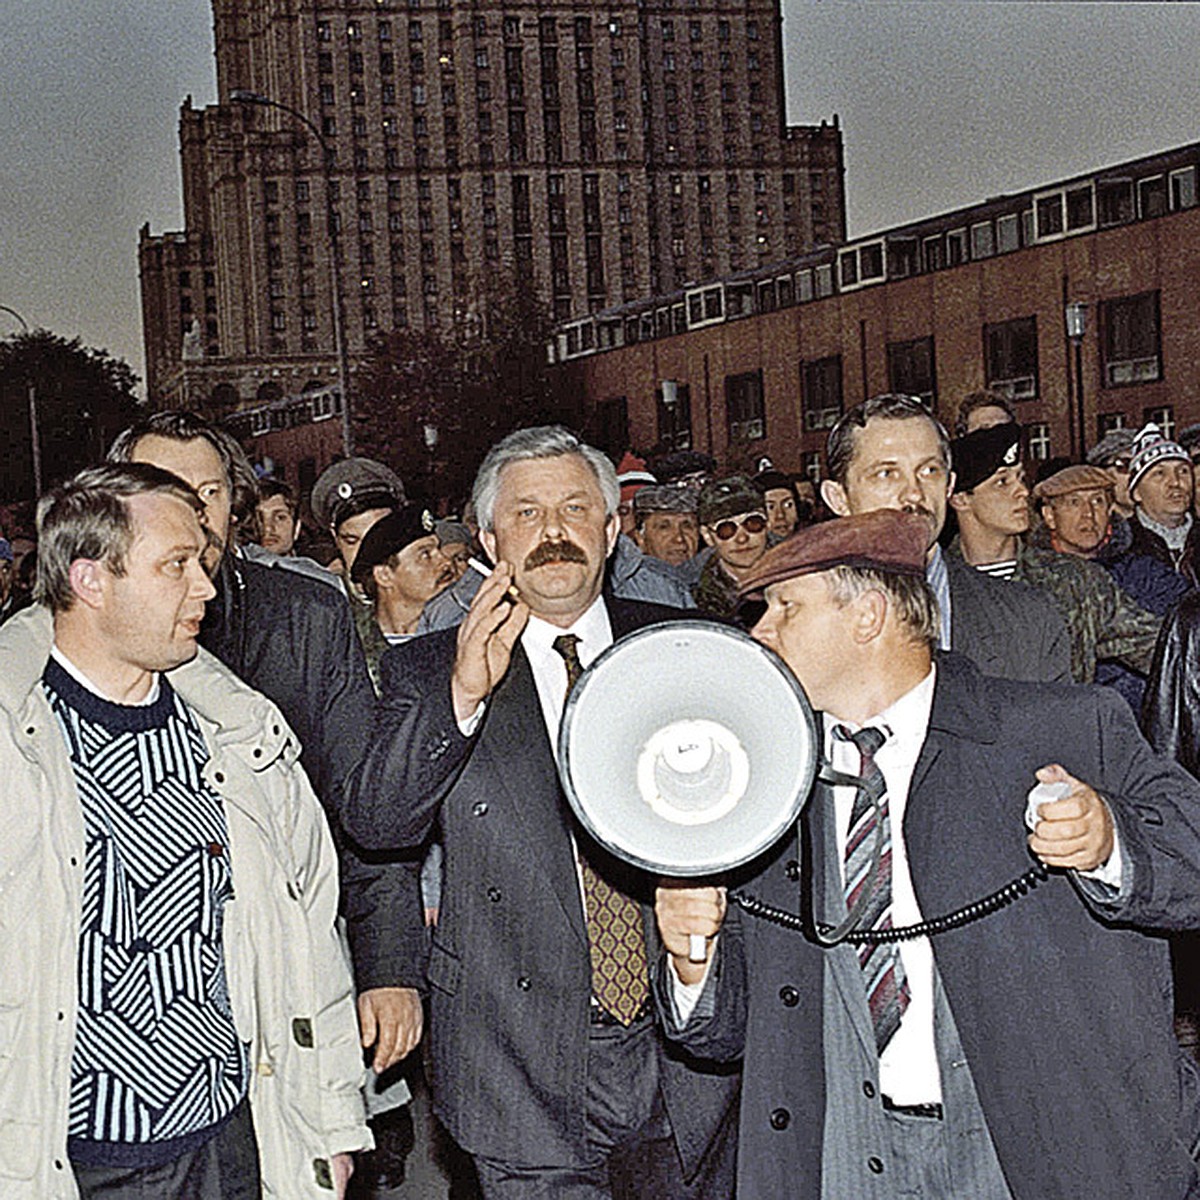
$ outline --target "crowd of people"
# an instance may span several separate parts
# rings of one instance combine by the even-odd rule
[[[820,487],[768,460],[726,466],[694,450],[612,460],[558,425],[511,432],[481,462],[471,496],[449,513],[432,512],[385,463],[353,457],[332,464],[303,498],[285,481],[260,476],[231,434],[190,412],[156,412],[122,433],[99,463],[40,498],[35,538],[0,538],[0,768],[6,780],[0,864],[0,1194],[31,1200],[371,1196],[402,1186],[414,1138],[409,1071],[418,1047],[451,1164],[450,1195],[488,1200],[779,1200],[783,1197],[1178,1198],[1200,1196],[1200,1072],[1195,1051],[1200,887],[1200,612],[1196,520],[1200,426],[1177,439],[1155,426],[1109,433],[1081,462],[1027,462],[1017,416],[1001,395],[964,397],[951,435],[919,398],[886,393],[852,407],[830,432]],[[554,757],[565,702],[581,674],[622,636],[681,616],[740,627],[780,657],[815,709],[826,765],[796,828],[729,882],[659,880],[611,855],[570,814]],[[730,902],[727,882],[797,917],[802,934]]]

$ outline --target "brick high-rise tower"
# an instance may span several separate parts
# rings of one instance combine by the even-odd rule
[[[533,291],[560,320],[718,276],[844,239],[843,145],[837,124],[786,126],[779,0],[643,0],[508,2],[440,0],[213,0],[219,104],[198,110],[185,100],[180,124],[185,230],[155,236],[142,227],[139,252],[150,399],[201,408],[215,415],[337,381],[329,212],[339,235],[345,342],[352,365],[375,332],[403,325],[444,325],[466,315],[488,280],[508,277]],[[232,100],[243,89],[302,113],[325,142],[287,112]]]

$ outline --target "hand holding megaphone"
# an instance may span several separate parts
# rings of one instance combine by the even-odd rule
[[[713,944],[723,922],[726,909],[726,888],[716,886],[696,886],[690,881],[674,879],[661,879],[656,891],[655,908],[656,919],[665,948],[672,957],[678,977],[685,984],[695,984],[704,977]]]

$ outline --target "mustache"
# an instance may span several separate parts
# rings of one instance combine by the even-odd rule
[[[903,512],[919,515],[932,522],[936,519],[934,514],[930,508],[920,504],[910,503],[903,506]]]
[[[584,549],[567,540],[542,542],[530,552],[524,563],[524,570],[530,570],[556,562],[576,563],[587,565],[588,559]]]

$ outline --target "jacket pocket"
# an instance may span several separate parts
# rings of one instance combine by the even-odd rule
[[[461,969],[461,960],[459,956],[448,949],[436,940],[432,942],[427,975],[430,986],[448,995],[455,995],[458,989]]]

